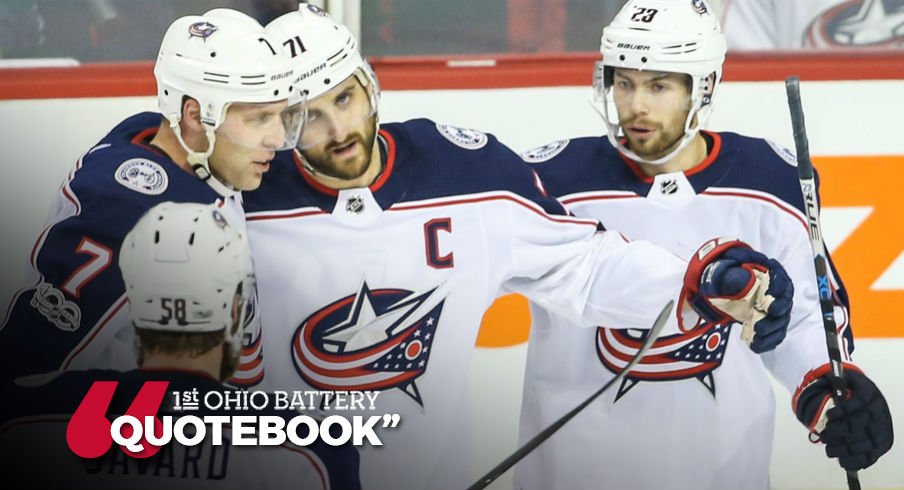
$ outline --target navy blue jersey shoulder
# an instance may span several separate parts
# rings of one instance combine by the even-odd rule
[[[303,177],[299,167],[301,163],[294,150],[277,152],[271,163],[270,170],[263,174],[260,186],[256,190],[243,192],[243,207],[246,213],[277,210],[294,209],[304,207],[320,207],[325,210],[331,208],[332,199],[316,191]]]
[[[159,126],[163,120],[162,114],[154,112],[141,112],[128,117],[120,122],[109,131],[98,144],[105,144],[118,145],[131,143],[134,136],[150,128],[160,127]]]
[[[534,172],[513,152],[493,136],[476,131],[440,125],[427,119],[417,119],[399,123],[381,124],[381,147],[387,159],[385,172],[391,172],[374,192],[375,199],[385,209],[397,203],[456,196],[495,191],[507,191],[535,202],[551,214],[561,214],[565,212],[559,203],[545,195]],[[262,184],[257,191],[243,194],[245,211],[249,213],[314,206],[330,212],[335,204],[335,197],[320,191],[302,175],[300,160],[291,152],[279,152],[272,163],[271,170],[264,175]]]
[[[127,211],[132,210],[140,214],[158,203],[166,201],[185,202],[214,202],[218,196],[215,191],[194,175],[184,170],[159,150],[148,145],[146,140],[153,136],[160,124],[161,116],[156,113],[139,113],[121,122],[83,157],[81,166],[75,173],[69,186],[82,208],[82,214],[92,215],[94,210],[102,215],[110,211],[116,211],[105,217],[114,221],[108,225],[115,227],[115,222],[124,221],[130,228],[134,221]]]
[[[613,190],[634,192],[640,195],[645,195],[649,188],[626,164],[616,150],[605,137],[581,137],[556,143],[565,147],[549,159],[529,164],[539,175],[550,194],[559,197],[577,193],[604,190]]]
[[[564,210],[558,202],[546,195],[537,176],[516,153],[500,142],[491,134],[443,125],[427,119],[415,119],[403,123],[387,124],[382,127],[394,138],[397,145],[397,158],[400,166],[410,166],[408,188],[403,200],[411,201],[497,191],[506,191],[528,199],[540,205],[550,214],[563,214]]]
[[[762,139],[747,137],[730,132],[710,133],[712,138],[718,138],[718,153],[712,163],[702,171],[692,173],[688,178],[698,193],[712,187],[725,187],[749,189],[767,193],[804,212],[804,206],[792,153],[773,145]],[[652,181],[640,178],[605,137],[584,137],[570,140],[561,151],[550,159],[532,164],[551,194],[559,197],[582,192],[599,191],[630,191],[642,196],[648,193]]]
[[[67,200],[71,212],[61,214],[35,246],[35,264],[41,277],[41,283],[16,295],[6,322],[0,329],[0,378],[6,379],[68,367],[64,365],[82,345],[82,341],[109,315],[125,293],[116,258],[123,239],[138,219],[153,206],[164,201],[213,203],[219,195],[195,176],[183,170],[165,155],[146,144],[160,125],[161,115],[152,113],[142,113],[124,120],[82,157],[80,166],[68,177],[58,198],[62,211]],[[85,270],[93,271],[91,275],[78,273]]]
[[[722,177],[710,182],[701,174],[702,180],[706,187],[718,186],[723,187],[743,188],[767,193],[805,213],[805,209],[798,176],[794,154],[788,150],[760,138],[749,137],[729,132],[718,133],[722,139],[722,147],[721,152],[714,165],[723,159],[730,161],[730,167]],[[693,184],[696,175],[690,178]]]

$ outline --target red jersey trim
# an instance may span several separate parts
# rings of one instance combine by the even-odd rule
[[[713,137],[713,147],[705,159],[696,165],[682,172],[689,177],[703,171],[711,165],[718,157],[721,151],[722,145],[722,141],[721,136],[717,133],[704,130],[699,131]],[[638,164],[619,151],[618,153],[621,158],[638,178],[644,182],[650,184],[654,182],[654,177],[645,174]]]
[[[394,169],[396,153],[396,145],[394,140],[390,134],[381,128],[378,133],[386,140],[388,153],[386,166],[382,172],[374,182],[368,186],[371,192],[376,192],[387,182]],[[320,193],[334,197],[338,196],[339,190],[324,185],[314,179],[302,162],[301,157],[298,151],[293,151],[293,157],[295,164],[305,181]]]

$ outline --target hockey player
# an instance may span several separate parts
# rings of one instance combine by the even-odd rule
[[[29,260],[33,269],[29,287],[15,294],[0,331],[0,370],[4,379],[50,370],[95,367],[128,368],[135,366],[132,332],[127,328],[128,306],[115,257],[123,237],[140,216],[156,203],[166,201],[218,203],[226,217],[242,228],[244,219],[239,191],[257,188],[276,150],[294,146],[301,115],[286,108],[293,91],[292,67],[278,44],[269,39],[255,20],[237,11],[219,9],[202,16],[186,16],[173,22],[164,37],[154,70],[161,113],[146,112],[129,117],[80,158],[61,187]],[[260,378],[259,327],[249,329],[241,367],[234,381],[239,384],[252,384]]]
[[[880,391],[855,365],[846,365],[850,394],[841,407],[829,410],[826,347],[804,206],[792,153],[771,142],[735,134],[702,131],[721,77],[726,44],[713,14],[705,2],[676,0],[630,0],[604,32],[593,86],[609,136],[558,141],[523,154],[547,186],[577,217],[600,219],[605,228],[617,229],[631,239],[648,240],[688,259],[697,243],[710,236],[733,235],[783,263],[794,282],[794,302],[786,340],[743,343],[739,325],[718,321],[684,325],[680,332],[660,338],[618,389],[603,396],[516,467],[516,489],[608,488],[641,489],[768,489],[775,404],[768,375],[769,371],[794,394],[794,412],[845,469],[866,469],[891,447],[893,435],[889,409]],[[623,366],[638,346],[630,325],[610,321],[594,332],[572,328],[573,321],[547,308],[533,304],[521,418],[521,439],[527,440],[593,392]],[[833,268],[835,312],[846,357],[853,348],[847,294]]]
[[[665,302],[677,297],[687,265],[670,253],[642,242],[630,243],[617,233],[599,230],[597,221],[572,218],[547,194],[534,173],[519,158],[490,135],[420,119],[394,124],[378,124],[379,90],[375,76],[359,53],[355,38],[316,7],[302,4],[298,10],[274,20],[266,29],[294,54],[306,116],[296,153],[280,153],[258,191],[245,195],[248,229],[259,282],[265,349],[266,375],[263,386],[275,389],[361,390],[377,391],[376,413],[400,414],[400,429],[385,436],[383,447],[362,447],[362,480],[370,489],[389,490],[465,488],[471,481],[466,370],[484,311],[503,291],[517,291],[582,325],[612,324],[647,330]],[[776,296],[775,304],[756,325],[757,332],[782,334],[791,288],[779,265],[769,262],[773,289],[757,288],[759,299]],[[733,283],[717,279],[729,270],[756,284],[762,284],[732,260],[716,260],[710,270],[714,295],[729,292]],[[697,290],[705,263],[720,255],[701,253],[702,261],[687,273],[690,289]],[[767,262],[733,241],[725,255],[749,255],[751,261]]]
[[[288,444],[273,446],[231,445],[228,429],[223,431],[225,445],[214,445],[209,438],[195,447],[172,442],[147,459],[132,459],[115,444],[101,456],[92,459],[74,457],[72,447],[100,434],[80,434],[71,427],[96,381],[116,382],[108,407],[100,412],[111,420],[131,409],[133,400],[145,393],[146,381],[167,381],[166,396],[157,416],[280,416],[290,419],[299,413],[269,409],[212,409],[206,395],[215,392],[225,399],[229,389],[220,383],[230,377],[238,362],[245,315],[250,314],[255,297],[254,278],[246,236],[228,223],[218,205],[164,202],[153,207],[126,236],[118,259],[130,305],[130,319],[139,340],[139,369],[123,372],[108,370],[71,371],[21,378],[4,392],[4,403],[0,409],[0,460],[4,476],[21,488],[241,488],[358,489],[357,452],[352,446],[332,447],[321,441],[304,448]],[[187,410],[182,396],[174,400],[172,393],[194,394],[195,409]]]

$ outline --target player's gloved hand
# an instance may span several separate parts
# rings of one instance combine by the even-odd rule
[[[844,376],[846,387],[844,400],[836,406],[831,396],[831,384],[827,375],[831,368],[829,363],[809,372],[792,399],[792,407],[798,419],[809,429],[812,442],[823,442],[826,446],[826,455],[831,458],[837,458],[844,469],[854,471],[867,468],[892,447],[894,436],[891,416],[886,400],[874,383],[855,366],[844,363]]]
[[[785,337],[790,318],[793,294],[793,284],[783,267],[777,261],[751,249],[747,244],[737,239],[719,238],[705,243],[691,258],[684,280],[684,297],[694,310],[705,319],[715,323],[737,321],[743,323],[742,338],[754,352],[761,353],[774,349]]]

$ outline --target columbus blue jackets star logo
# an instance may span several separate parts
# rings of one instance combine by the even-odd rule
[[[445,299],[441,286],[420,294],[400,289],[370,289],[364,281],[356,293],[342,298],[313,313],[296,330],[291,344],[293,362],[299,374],[310,386],[324,390],[384,390],[398,388],[423,407],[423,402],[415,381],[426,372],[430,354]]]
[[[898,48],[904,46],[904,0],[849,0],[833,6],[816,17],[804,33],[802,41],[804,46],[827,49],[836,49],[845,47]]]
[[[715,398],[716,389],[713,373],[723,361],[732,324],[720,324],[702,323],[686,333],[664,336],[656,340],[647,353],[622,381],[615,399],[616,402],[640,381],[668,381],[697,378]],[[598,328],[597,333],[597,353],[603,365],[614,374],[622,370],[644,342],[646,331]]]
[[[189,37],[196,37],[200,38],[206,42],[206,39],[219,29],[218,27],[208,22],[204,21],[205,22],[198,22],[194,23],[189,26]]]

